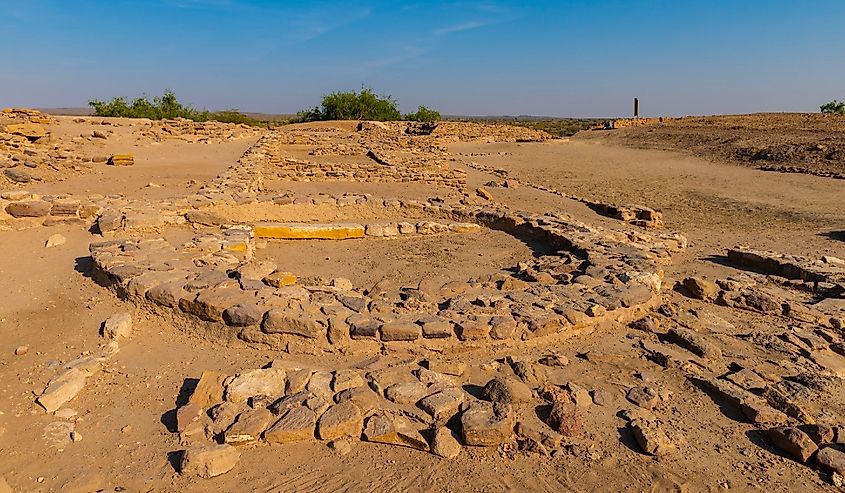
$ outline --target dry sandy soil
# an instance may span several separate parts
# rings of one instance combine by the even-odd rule
[[[181,441],[174,429],[174,412],[204,369],[232,374],[286,357],[310,365],[351,365],[370,356],[357,354],[288,354],[236,342],[228,344],[178,328],[181,324],[120,299],[92,279],[89,243],[103,240],[94,228],[66,225],[45,226],[11,221],[0,232],[0,403],[0,491],[457,491],[836,491],[829,469],[799,463],[768,441],[765,428],[746,421],[738,410],[695,387],[680,368],[662,366],[647,358],[640,342],[658,339],[654,334],[619,323],[600,324],[595,330],[545,346],[511,344],[458,356],[473,369],[465,376],[467,384],[483,386],[490,376],[477,368],[507,356],[536,359],[549,354],[563,355],[570,363],[558,369],[557,382],[569,381],[606,394],[606,403],[586,408],[583,431],[544,455],[509,446],[467,448],[454,460],[404,447],[358,442],[343,456],[317,440],[283,445],[259,445],[244,451],[236,468],[210,480],[179,473]],[[749,333],[790,345],[781,335],[797,327],[811,333],[821,325],[695,300],[673,285],[688,276],[720,279],[745,273],[725,262],[726,249],[739,244],[818,259],[824,256],[845,258],[845,181],[820,176],[766,172],[731,161],[755,162],[743,149],[760,148],[771,154],[797,142],[804,146],[823,144],[825,151],[784,152],[792,165],[843,172],[843,122],[806,116],[754,116],[720,120],[698,119],[671,126],[584,133],[565,141],[450,144],[454,167],[467,170],[467,190],[503,179],[469,163],[502,169],[516,186],[489,188],[497,204],[532,212],[561,211],[594,226],[634,230],[618,220],[598,215],[582,203],[530,187],[534,182],[570,195],[617,204],[639,204],[662,211],[666,229],[687,236],[690,247],[666,264],[661,312],[650,315],[669,328],[695,315],[699,321],[715,315],[726,324],[701,330],[721,348],[723,373],[750,367],[774,383],[788,377],[808,384],[804,405],[816,410],[819,423],[845,426],[845,384],[828,370],[807,361],[798,345],[781,352],[749,339]],[[406,285],[427,277],[443,282],[502,270],[532,254],[532,246],[500,231],[485,231],[475,236],[422,238],[414,240],[285,241],[269,244],[257,254],[303,276],[344,277],[366,287],[386,276]],[[257,137],[201,145],[174,139],[155,144],[136,137],[133,126],[117,126],[106,141],[86,139],[77,144],[82,154],[134,153],[134,167],[99,165],[61,181],[23,186],[2,182],[0,190],[27,189],[38,194],[119,195],[156,202],[186,196],[234,164]],[[34,400],[64,364],[101,346],[100,325],[107,317],[124,310],[134,315],[133,337],[66,407],[79,413],[69,421],[46,413]],[[625,398],[628,388],[645,385],[659,390],[658,415],[677,452],[660,458],[644,454],[620,413],[635,406]],[[363,192],[406,199],[461,198],[453,189],[415,184],[268,180],[273,189],[298,194]],[[90,118],[59,117],[51,127],[57,138],[86,135],[99,128]],[[344,220],[328,211],[287,209],[291,217],[272,216],[278,220]],[[421,358],[425,353],[383,351],[383,357],[393,360]],[[68,239],[64,245],[45,249],[45,241],[56,232]],[[254,221],[261,213],[247,207],[229,212]],[[191,233],[190,226],[179,226],[165,234],[177,237]],[[361,211],[364,216],[395,219],[376,211]],[[841,342],[843,334],[828,328],[827,332]],[[18,346],[27,346],[27,354],[15,355]]]

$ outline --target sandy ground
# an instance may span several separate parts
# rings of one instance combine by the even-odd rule
[[[246,451],[235,471],[210,480],[181,477],[176,470],[179,437],[170,430],[181,387],[207,369],[231,372],[263,364],[280,355],[235,344],[229,347],[180,331],[168,320],[137,311],[88,278],[88,244],[101,238],[79,227],[52,226],[0,232],[0,293],[0,476],[15,491],[479,491],[832,491],[824,476],[773,451],[759,437],[759,431],[721,409],[682,376],[644,359],[636,348],[640,335],[625,326],[612,325],[552,347],[521,350],[516,345],[496,353],[472,355],[480,361],[513,353],[566,355],[571,362],[560,376],[610,393],[610,405],[592,407],[585,436],[551,457],[489,449],[471,449],[452,462],[408,449],[361,442],[345,457],[329,452],[323,443],[259,447]],[[725,275],[738,272],[710,259],[737,243],[815,257],[826,254],[845,257],[845,182],[821,177],[766,172],[695,158],[683,153],[633,149],[593,136],[563,143],[455,144],[452,152],[491,154],[463,158],[507,169],[513,178],[551,185],[571,194],[623,204],[637,203],[663,210],[667,229],[684,233],[691,239],[691,250],[667,268],[667,281],[698,273]],[[403,283],[426,276],[463,278],[511,264],[530,247],[492,231],[472,239],[411,241],[397,250],[398,240],[363,249],[352,243],[325,245],[273,243],[259,254],[322,275],[345,275],[358,282],[372,282],[392,273]],[[137,164],[131,168],[96,168],[98,173],[31,187],[36,192],[117,193],[152,199],[179,196],[233,164],[253,141],[207,144],[134,142],[130,127],[124,127],[103,146],[91,146],[90,153],[135,152]],[[134,312],[137,335],[120,351],[115,363],[96,375],[82,393],[68,405],[79,413],[73,427],[83,438],[78,443],[33,401],[59,365],[97,347],[99,326],[104,319],[122,309]],[[671,397],[664,411],[671,416],[684,453],[659,460],[642,454],[617,416],[627,387],[643,380],[659,385]],[[561,210],[593,224],[614,224],[579,203],[525,187],[491,189],[496,200],[512,207],[536,211]],[[291,183],[284,187],[300,193],[362,191],[388,196],[448,194],[446,190],[419,190],[399,184],[370,185]],[[669,290],[665,299],[678,308],[710,311],[735,324],[737,332],[767,328],[773,320],[693,301]],[[67,237],[67,244],[45,250],[44,241],[57,231]],[[473,188],[497,178],[469,169],[469,180]],[[71,136],[91,128],[62,119],[60,127]],[[609,355],[600,361],[578,357],[590,351]],[[27,355],[14,356],[16,346],[28,345]],[[735,357],[764,360],[766,355],[739,355]],[[320,364],[319,358],[303,356],[305,363]],[[842,384],[830,387],[841,396]]]

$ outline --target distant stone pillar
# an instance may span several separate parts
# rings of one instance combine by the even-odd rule
[[[634,100],[634,118],[638,118],[639,114],[639,103],[638,98],[635,97]]]

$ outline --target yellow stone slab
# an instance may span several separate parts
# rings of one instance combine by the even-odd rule
[[[32,139],[41,138],[47,136],[48,134],[47,130],[42,125],[34,123],[22,123],[20,124],[10,124],[5,127],[5,132],[12,134],[19,135]]]
[[[364,237],[365,229],[363,225],[357,224],[319,224],[297,223],[258,223],[253,228],[254,236],[258,238],[285,239],[330,239],[337,240]]]

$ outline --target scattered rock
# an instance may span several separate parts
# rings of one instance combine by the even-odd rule
[[[22,345],[23,346],[19,346],[15,349],[14,354],[20,356],[27,354],[29,349],[28,346]]]
[[[683,285],[693,298],[702,300],[711,301],[715,299],[720,290],[719,286],[712,282],[702,278],[692,277],[688,277],[683,280]]]
[[[547,422],[552,429],[565,436],[576,436],[583,430],[583,417],[579,409],[574,402],[567,398],[558,398],[553,403]]]
[[[512,439],[515,421],[512,407],[507,404],[491,403],[483,401],[476,401],[471,404],[461,417],[462,437],[465,444],[471,446],[497,446]]]
[[[41,395],[37,398],[37,402],[49,413],[54,412],[67,402],[73,399],[82,389],[86,383],[87,372],[76,368],[72,368],[52,380],[51,380]]]
[[[845,474],[845,452],[839,449],[832,447],[827,447],[820,449],[816,456],[816,461],[820,466],[841,476]]]
[[[628,390],[626,397],[629,401],[645,409],[651,410],[659,401],[659,394],[652,388],[645,386],[635,387]]]
[[[451,459],[457,457],[461,452],[463,448],[449,428],[443,427],[439,427],[435,432],[432,442],[431,448],[432,452],[438,456]]]
[[[484,398],[492,402],[496,402],[504,404],[517,404],[529,402],[534,398],[531,390],[527,385],[520,381],[513,378],[503,377],[495,377],[488,382],[483,389],[483,394]]]
[[[645,453],[659,457],[672,453],[676,448],[662,429],[656,422],[643,419],[634,419],[629,424],[631,430],[637,442]]]
[[[110,340],[121,340],[130,339],[132,332],[132,320],[131,316],[128,312],[124,312],[109,317],[103,324],[102,333],[104,337]]]
[[[211,478],[225,473],[233,469],[240,459],[240,452],[233,446],[226,444],[214,445],[201,446],[185,450],[180,463],[180,472],[184,475],[196,475],[205,478]]]
[[[818,449],[817,445],[811,440],[809,436],[799,429],[791,427],[777,427],[769,430],[768,436],[771,442],[786,453],[790,457],[805,464],[809,459]]]
[[[46,240],[45,245],[46,248],[50,248],[62,245],[66,243],[66,237],[60,234],[53,234]]]

